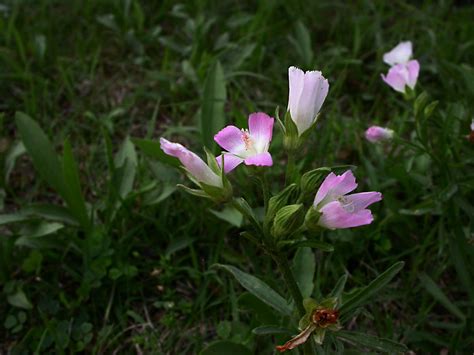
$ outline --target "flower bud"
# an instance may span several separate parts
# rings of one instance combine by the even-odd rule
[[[285,238],[297,231],[304,221],[304,212],[302,204],[294,204],[285,206],[278,211],[274,219],[272,228],[271,232],[273,236],[277,239]]]
[[[370,142],[373,143],[380,142],[386,140],[390,140],[393,138],[394,132],[393,130],[385,128],[378,126],[372,126],[366,130],[365,135],[366,139]]]
[[[318,168],[305,173],[301,178],[300,183],[301,190],[304,195],[313,194],[316,190],[325,175],[331,171],[331,169],[326,167],[321,167],[323,168]]]
[[[298,188],[296,184],[293,183],[288,186],[279,193],[269,199],[268,208],[265,218],[265,223],[269,223],[272,222],[277,212],[296,196]]]
[[[304,221],[306,228],[310,231],[315,231],[321,228],[318,224],[321,214],[322,213],[317,210],[313,206],[308,209],[308,210],[305,216],[305,223]]]

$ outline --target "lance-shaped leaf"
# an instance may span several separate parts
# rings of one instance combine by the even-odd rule
[[[340,309],[341,321],[344,322],[350,316],[351,312],[357,308],[362,306],[371,301],[372,297],[376,294],[390,282],[400,271],[404,267],[404,262],[397,262],[381,274],[368,285],[364,287],[359,290],[348,299],[344,300],[344,301]]]
[[[379,351],[386,353],[405,353],[409,350],[406,346],[395,341],[388,339],[380,338],[370,335],[366,333],[361,333],[349,331],[341,331],[336,332],[338,338],[344,341],[374,350]]]
[[[241,285],[243,287],[259,299],[276,310],[280,313],[287,316],[291,315],[292,311],[286,300],[263,281],[230,265],[216,264],[213,267],[221,268],[227,271],[233,275]]]

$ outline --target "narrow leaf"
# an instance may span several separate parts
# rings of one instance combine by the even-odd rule
[[[287,316],[291,315],[292,311],[285,299],[276,292],[265,283],[259,279],[236,268],[230,265],[216,264],[212,267],[219,267],[231,273],[243,287],[259,299],[282,314]]]
[[[397,262],[380,275],[375,279],[368,285],[357,292],[353,295],[349,299],[345,300],[340,309],[341,314],[347,316],[348,312],[357,308],[372,300],[370,299],[387,285],[400,271],[404,267],[404,262]]]
[[[214,152],[216,146],[213,139],[214,135],[221,129],[224,127],[225,123],[224,107],[226,99],[226,86],[224,74],[222,67],[218,60],[209,70],[204,86],[203,92],[200,121],[202,141],[205,146]]]
[[[338,338],[353,344],[356,344],[370,349],[387,353],[404,353],[408,351],[408,348],[404,345],[395,341],[388,339],[380,338],[370,335],[366,333],[361,333],[349,331],[341,331],[336,332]]]
[[[62,174],[58,173],[62,171],[59,159],[51,143],[46,135],[40,127],[38,123],[25,114],[20,112],[16,112],[16,123],[25,147],[32,159],[33,165],[43,179],[64,198],[66,194],[65,191],[65,185]]]
[[[64,145],[63,158],[63,173],[65,184],[65,199],[71,212],[85,229],[89,229],[90,224],[83,194],[81,189],[78,169],[74,159],[71,146],[68,140],[66,140]]]
[[[297,249],[294,257],[292,270],[299,288],[304,299],[311,296],[314,286],[313,280],[316,267],[315,257],[313,251],[307,247]]]
[[[422,286],[441,304],[454,315],[460,319],[465,321],[465,317],[461,310],[454,304],[452,303],[438,285],[425,273],[420,273],[419,277]]]

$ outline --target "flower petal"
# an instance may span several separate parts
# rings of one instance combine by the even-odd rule
[[[220,177],[212,171],[208,165],[198,156],[180,144],[171,142],[164,138],[160,138],[160,145],[162,150],[167,154],[178,158],[187,171],[198,181],[210,185],[222,187],[222,182]]]
[[[410,60],[406,65],[406,67],[408,71],[408,76],[407,85],[412,89],[414,88],[417,82],[418,77],[420,68],[419,62],[416,60]]]
[[[234,169],[240,164],[243,162],[243,159],[239,157],[232,154],[227,153],[223,153],[223,154],[217,157],[216,159],[219,166],[220,167],[221,167],[222,161],[222,156],[224,159],[224,173],[228,173]]]
[[[412,55],[412,42],[410,41],[400,43],[390,51],[384,54],[383,59],[384,62],[392,66],[398,64],[403,64],[407,63]]]
[[[373,143],[379,142],[385,140],[390,140],[393,136],[394,132],[393,130],[378,126],[370,126],[365,132],[365,136],[367,140]]]
[[[311,126],[315,119],[327,95],[329,86],[327,79],[325,79],[320,71],[310,71],[305,73],[303,92],[299,100],[298,107],[298,114],[295,122],[297,125],[299,134],[301,134]]]
[[[249,157],[244,160],[245,165],[265,166],[272,166],[273,164],[272,158],[270,154],[271,153],[265,152],[263,153],[257,154]]]
[[[260,153],[268,151],[269,144],[272,138],[272,134],[274,122],[274,119],[265,113],[261,112],[249,114],[249,132],[255,145],[255,150]]]
[[[243,138],[243,132],[238,128],[234,126],[230,125],[231,126],[227,126],[221,130],[214,136],[214,140],[224,149],[234,154],[238,154],[245,150],[245,144]]]
[[[390,86],[395,90],[399,92],[405,93],[405,88],[408,77],[406,68],[400,64],[389,69],[387,76],[381,75],[383,80]]]
[[[337,229],[350,228],[368,224],[372,223],[373,219],[371,211],[367,209],[364,209],[354,213],[347,212],[343,207],[339,201],[334,201],[329,203],[322,207],[320,211],[322,214],[318,222],[320,226],[330,229]]]
[[[346,195],[344,199],[347,203],[344,207],[349,207],[355,211],[353,212],[357,212],[364,209],[374,203],[382,200],[382,194],[379,192],[363,192],[361,193],[357,193],[349,195]]]
[[[348,193],[356,189],[357,185],[355,178],[351,170],[347,170],[344,174],[340,175],[335,175],[334,173],[330,173],[325,179],[321,185],[315,197],[314,204],[315,208],[319,204],[324,200],[328,202],[335,198],[339,197]]]
[[[300,69],[296,67],[292,66],[288,69],[289,85],[289,90],[288,109],[294,121],[298,117],[298,113],[299,101],[303,91],[304,83],[304,72]]]

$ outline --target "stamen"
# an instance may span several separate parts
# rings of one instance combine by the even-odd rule
[[[336,199],[341,203],[341,205],[345,211],[349,213],[353,213],[355,211],[355,207],[353,202],[348,200],[345,196],[340,196]]]
[[[246,130],[242,129],[242,139],[245,145],[245,149],[248,150],[250,150],[252,147],[252,140],[248,131],[249,130]]]

